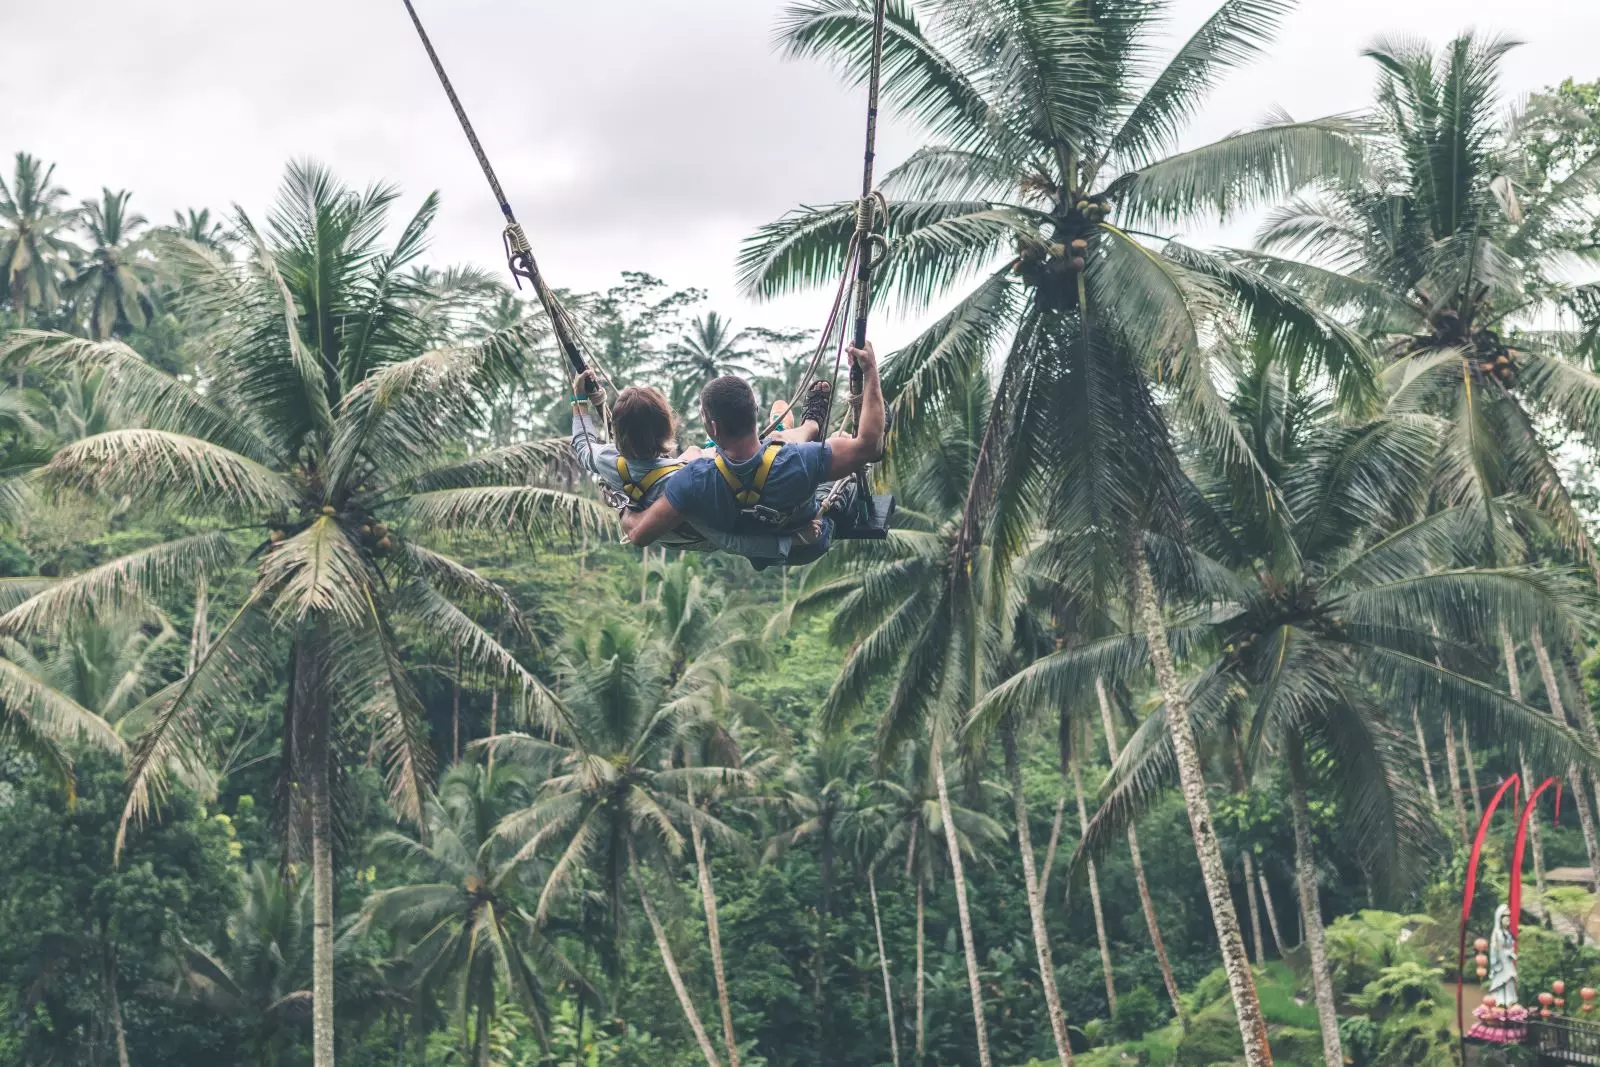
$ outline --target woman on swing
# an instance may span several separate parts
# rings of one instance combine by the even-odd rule
[[[692,462],[709,454],[697,446],[673,455],[678,435],[678,419],[664,395],[653,387],[632,387],[622,390],[611,412],[615,443],[604,443],[590,413],[599,406],[601,390],[593,375],[587,371],[574,379],[572,448],[579,465],[597,477],[613,496],[628,499],[628,509],[646,509],[662,496],[669,479]],[[791,563],[791,552],[802,547],[807,551],[795,552],[793,563],[810,562],[822,554],[812,546],[826,548],[825,523],[817,518],[796,533],[732,533],[682,521],[658,539],[662,545],[684,551],[726,551],[749,558],[758,569]],[[812,390],[799,426],[780,430],[772,439],[799,444],[819,439],[828,401],[829,384],[820,381]],[[773,409],[773,418],[786,415],[788,405],[780,401]]]

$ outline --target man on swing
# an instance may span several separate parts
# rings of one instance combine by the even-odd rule
[[[763,440],[759,435],[758,411],[754,392],[745,380],[729,375],[712,380],[701,392],[701,416],[716,449],[712,455],[696,458],[671,476],[662,495],[642,511],[625,511],[621,517],[624,536],[632,543],[644,548],[687,522],[699,530],[746,536],[801,530],[822,519],[821,537],[812,544],[790,545],[780,564],[794,567],[818,560],[832,544],[832,521],[823,517],[819,486],[856,475],[883,455],[887,417],[873,346],[847,350],[862,379],[861,406],[856,436],[839,435],[820,441],[824,428],[819,415],[827,410],[827,382],[815,385],[800,426]]]

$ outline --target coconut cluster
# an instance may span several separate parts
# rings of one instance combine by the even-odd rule
[[[1064,198],[1054,214],[1054,222],[1049,239],[1025,237],[1018,239],[1016,272],[1022,276],[1025,283],[1040,290],[1041,295],[1055,295],[1068,305],[1076,303],[1077,276],[1085,270],[1091,240],[1097,226],[1110,214],[1112,206],[1103,195],[1090,195],[1075,191]]]
[[[1444,308],[1430,316],[1431,333],[1416,336],[1411,346],[1411,351],[1434,350],[1450,347],[1461,349],[1473,376],[1481,382],[1497,382],[1506,387],[1515,386],[1517,375],[1516,352],[1506,345],[1498,332],[1487,328],[1473,330],[1455,308]]]
[[[322,517],[331,518],[339,517],[344,524],[356,528],[363,546],[374,554],[380,556],[388,554],[394,545],[389,527],[382,521],[370,516],[363,515],[341,514],[333,505],[324,505],[315,512]],[[274,547],[311,524],[315,520],[309,516],[306,520],[294,525],[275,525],[269,529],[269,541]]]

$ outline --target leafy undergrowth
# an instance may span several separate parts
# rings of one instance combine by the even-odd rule
[[[1079,1067],[1209,1067],[1232,1064],[1240,1060],[1240,1037],[1223,970],[1217,969],[1200,982],[1186,999],[1191,1018],[1190,1030],[1186,1035],[1176,1020],[1135,1040],[1117,1043],[1080,1054],[1075,1058]],[[1275,1062],[1280,1067],[1312,1067],[1322,1059],[1315,1007],[1296,1000],[1296,976],[1290,967],[1278,961],[1256,970],[1257,989],[1268,1024]]]

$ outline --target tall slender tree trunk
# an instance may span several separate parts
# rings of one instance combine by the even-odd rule
[[[1117,1009],[1115,978],[1096,866],[1095,862],[1091,859],[1086,862],[1086,870],[1104,982],[1110,1014],[1114,1019]],[[1075,801],[1079,818],[1080,841],[1087,835],[1088,819],[1084,794],[1080,761],[1075,752],[1069,760],[1069,770],[1073,781]]]
[[[196,580],[194,607],[194,614],[188,658],[188,673],[194,673],[209,650],[208,591],[208,580],[203,571]]]
[[[1460,773],[1454,731],[1454,718],[1447,709],[1443,714],[1443,729],[1447,776],[1447,787],[1451,799],[1457,826],[1458,839],[1462,842],[1470,841],[1471,835],[1460,787]]]
[[[974,1020],[979,1067],[992,1067],[986,1025],[984,1019],[981,986],[958,837],[954,830],[953,816],[941,750],[942,740],[936,736],[932,742],[932,764],[941,816],[957,901],[959,922]]]
[[[1063,825],[1066,802],[1065,793],[1058,797],[1044,863],[1039,875],[1040,887],[1039,892],[1042,900],[1048,900],[1048,889],[1054,867]]]
[[[1265,958],[1260,918],[1253,883],[1254,863],[1250,850],[1246,847],[1240,849],[1241,863],[1246,891],[1246,901],[1250,917],[1255,963],[1259,967]],[[1236,731],[1230,737],[1229,751],[1234,777],[1234,792],[1242,796],[1249,791],[1249,778],[1245,770],[1240,743]]]
[[[1000,727],[1007,774],[1012,793],[1026,894],[1042,989],[1061,1067],[1070,1067],[1073,1062],[1063,1009],[1058,990],[1044,915],[1043,902],[1035,869],[1028,810],[1024,790],[1014,721],[1008,716]],[[1108,991],[1114,996],[1115,989],[1111,979],[1109,954],[1105,948],[1103,919],[1100,920],[1102,959],[1106,974]],[[1081,777],[1074,773],[1079,790],[1079,805],[1082,812]],[[1097,902],[1098,892],[1091,868],[1091,888]],[[946,822],[946,836],[953,836],[953,825]]]
[[[869,863],[867,874],[884,994],[887,1023],[889,1034],[893,1067],[899,1067],[900,1059],[897,1030],[894,1012],[892,986],[889,964],[882,930],[881,915],[875,881],[875,871]]]
[[[1461,756],[1466,769],[1468,785],[1472,800],[1473,826],[1480,824],[1483,816],[1483,802],[1479,785],[1475,758],[1472,750],[1467,723],[1463,719],[1461,737]]]
[[[334,997],[334,874],[332,852],[333,824],[331,789],[331,727],[325,702],[321,699],[319,679],[307,678],[298,687],[297,697],[313,704],[308,715],[303,705],[296,713],[307,728],[306,767],[311,802],[313,890],[313,994],[312,1017],[314,1067],[335,1067]],[[316,672],[316,652],[299,656],[297,664],[303,672]]]
[[[710,949],[723,1029],[723,1036],[730,1067],[740,1067],[741,1062],[731,1012],[731,1003],[725,973],[716,895],[707,859],[703,830],[697,821],[691,820],[691,837],[696,861],[698,880],[707,927],[707,936]],[[688,797],[691,808],[695,804],[692,785]]]
[[[1281,959],[1285,954],[1286,948],[1278,922],[1272,897],[1270,887],[1263,872],[1258,871],[1257,875],[1262,903],[1267,915],[1269,926],[1276,950]]]
[[[1264,963],[1264,947],[1262,923],[1254,886],[1254,865],[1252,856],[1248,849],[1242,849],[1240,855],[1247,905],[1250,919],[1255,965],[1259,967]]]
[[[816,1046],[820,1063],[827,1063],[829,1059],[827,1052],[829,1033],[827,1022],[828,1015],[825,992],[826,961],[828,957],[829,923],[831,908],[831,890],[833,877],[834,843],[832,835],[831,816],[824,813],[819,850],[819,871],[820,905],[817,912],[816,951],[813,978],[813,1011],[817,1026]]]
[[[1296,849],[1296,872],[1301,905],[1310,952],[1313,984],[1318,1012],[1326,1067],[1344,1067],[1344,1062],[1333,986],[1328,963],[1323,924],[1321,916],[1307,794],[1306,770],[1299,740],[1291,737],[1288,747],[1292,808]]]
[[[629,846],[629,863],[642,908],[655,938],[660,956],[685,1018],[689,1024],[701,1051],[709,1067],[720,1067],[719,1059],[696,1010],[680,972],[665,930],[649,897],[631,840]]]
[[[1500,634],[1504,664],[1508,679],[1508,690],[1513,699],[1519,702],[1524,701],[1514,642],[1507,626],[1503,621],[1500,626]],[[1537,891],[1542,909],[1546,891],[1545,865],[1541,826],[1538,819],[1532,819],[1529,826]],[[1523,783],[1523,796],[1530,795],[1534,785],[1533,772],[1525,750],[1518,746],[1519,766]],[[1542,645],[1536,645],[1536,655],[1542,649]],[[1552,711],[1559,705],[1552,705]]]
[[[916,1033],[915,1041],[916,1055],[916,1067],[923,1067],[926,1043],[925,1012],[925,883],[920,865],[916,874]]]
[[[1415,702],[1412,706],[1412,718],[1417,741],[1418,753],[1424,776],[1426,787],[1434,813],[1440,813],[1441,808],[1423,726]]]
[[[1573,805],[1577,808],[1591,873],[1591,888],[1600,893],[1600,852],[1593,812],[1589,805],[1579,764],[1574,760],[1567,765],[1567,787],[1572,795]],[[1547,699],[1552,714],[1557,721],[1565,725],[1569,722],[1557,677],[1540,632],[1535,628],[1531,639],[1536,659],[1547,693]],[[1530,783],[1525,783],[1525,789],[1530,790],[1535,787]]]
[[[452,763],[459,763],[461,750],[461,672],[462,650],[458,641],[455,650],[452,695]]]
[[[1142,860],[1142,855],[1135,826],[1130,822],[1127,833],[1131,862],[1147,927],[1172,1007],[1184,1030],[1188,1029],[1189,1021],[1166,949]],[[1111,765],[1115,766],[1120,758],[1120,743],[1111,707],[1102,678],[1096,677],[1096,692]]]
[[[1568,711],[1570,716],[1581,729],[1596,751],[1600,751],[1600,730],[1589,702],[1580,672],[1580,667],[1570,645],[1563,642],[1560,650],[1564,670],[1575,698],[1573,705]],[[1589,781],[1597,787],[1592,798],[1600,809],[1600,783],[1592,775]],[[1596,876],[1600,879],[1600,867],[1596,867]]]
[[[130,1067],[131,1063],[126,1038],[123,1016],[121,1011],[117,977],[117,950],[113,944],[106,954],[106,988],[108,999],[108,1009],[117,1055],[119,1067]]]
[[[489,1006],[488,1002],[480,1002],[477,1013],[476,1030],[474,1037],[474,1053],[473,1060],[475,1067],[489,1067],[489,1033],[490,1029]]]
[[[1136,544],[1133,550],[1135,610],[1147,641],[1158,684],[1166,705],[1170,733],[1187,813],[1242,1039],[1242,1047],[1247,1067],[1270,1067],[1273,1061],[1264,1017],[1243,944],[1229,882],[1206,794],[1206,786],[1189,713],[1188,698],[1178,677],[1149,565],[1141,544]]]
[[[489,730],[490,738],[498,736],[498,723],[499,691],[497,687],[491,690],[491,700]],[[492,776],[495,765],[495,747],[491,743],[488,747],[487,762],[488,773]]]

